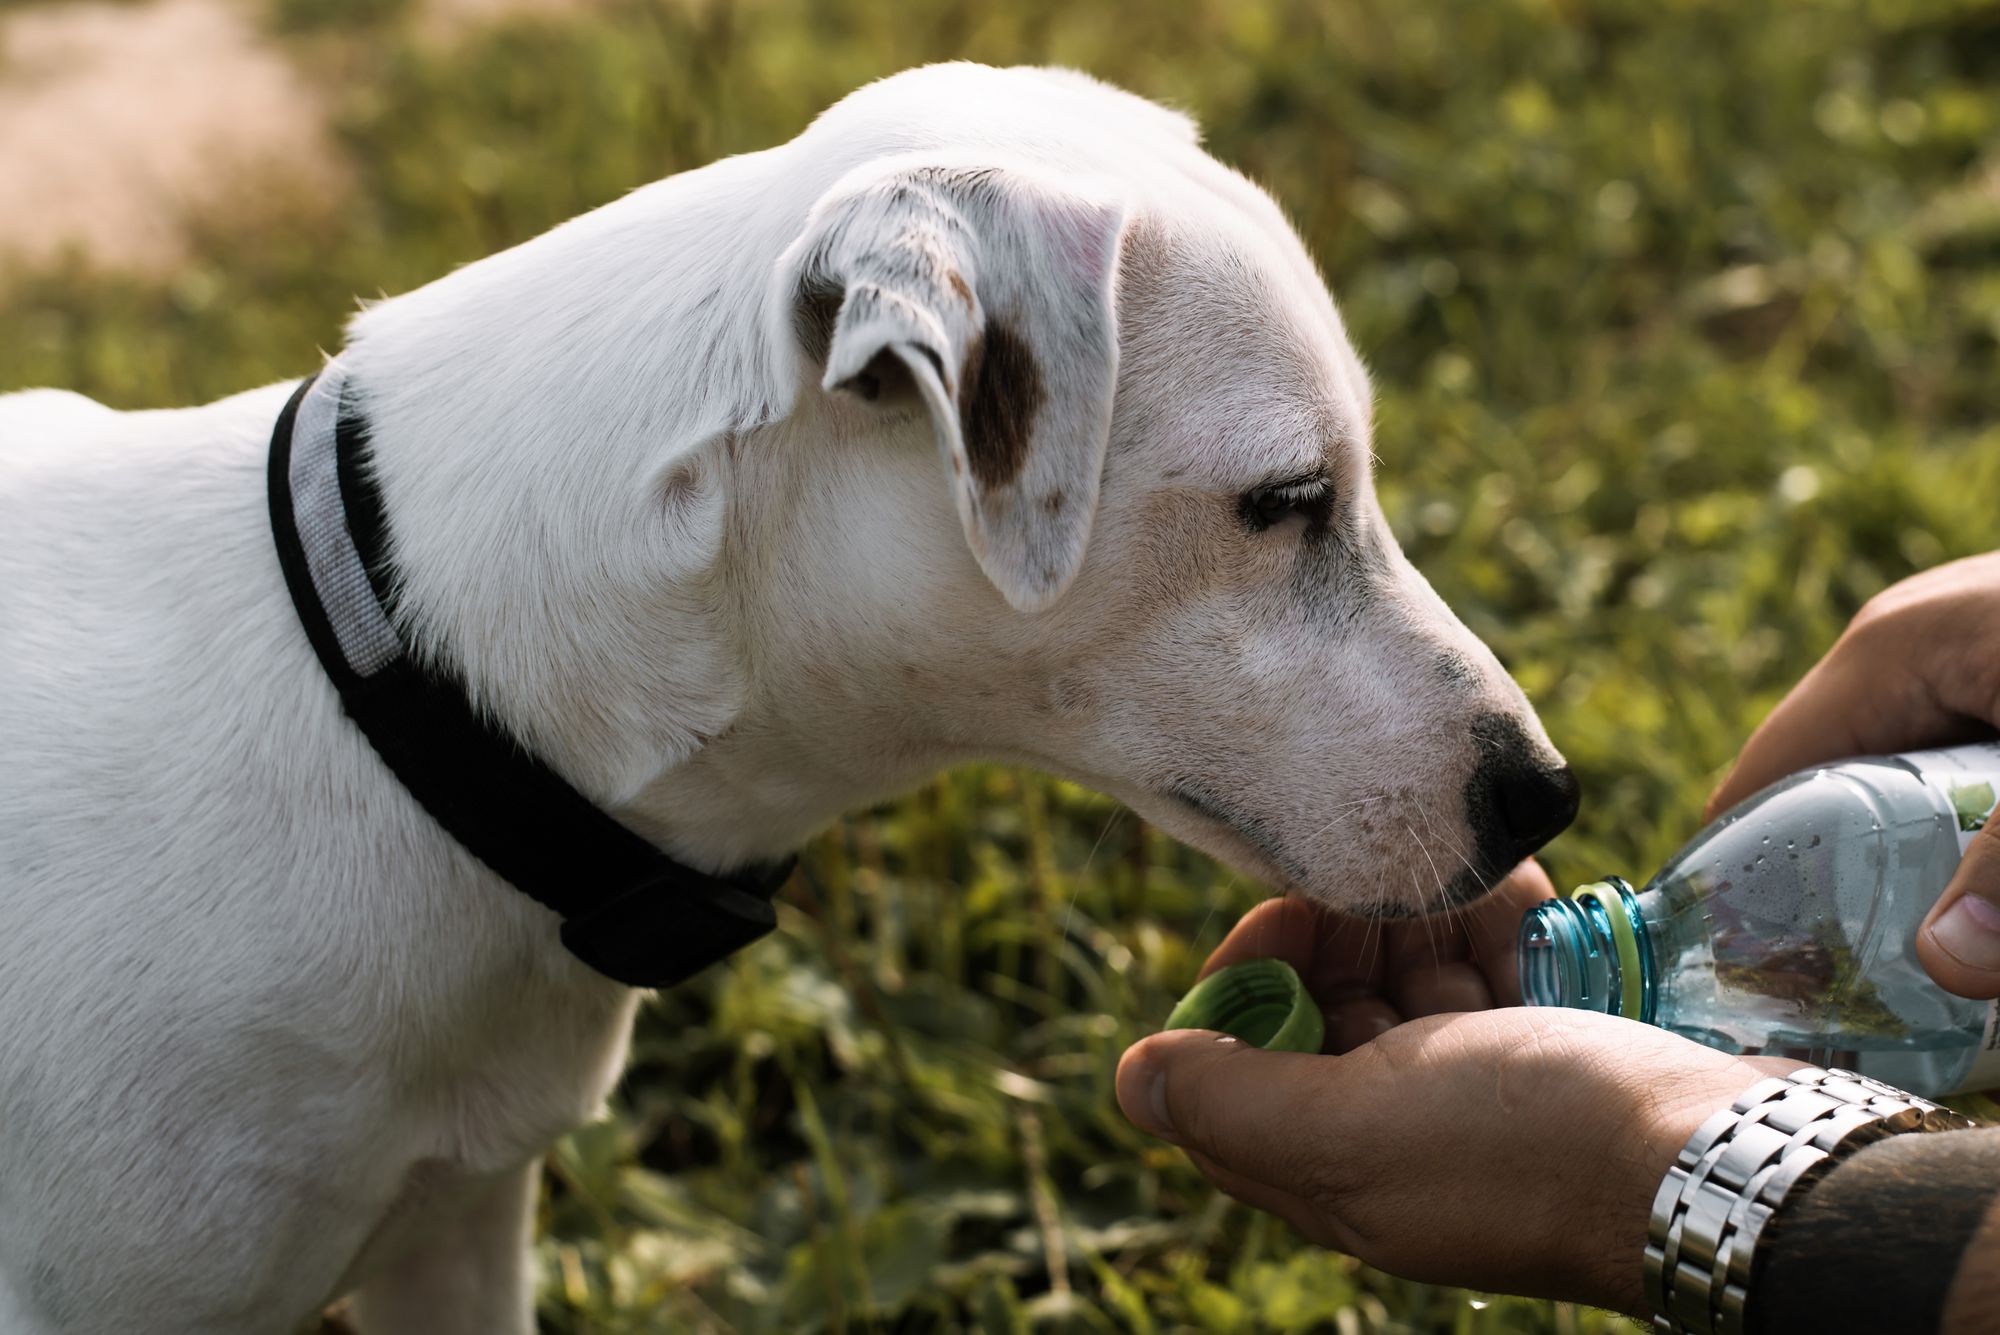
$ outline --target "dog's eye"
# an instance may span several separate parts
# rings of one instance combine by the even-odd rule
[[[1266,484],[1244,493],[1239,502],[1239,511],[1244,523],[1253,531],[1263,531],[1296,514],[1302,515],[1311,523],[1317,525],[1326,523],[1331,507],[1331,488],[1325,478],[1316,475]]]

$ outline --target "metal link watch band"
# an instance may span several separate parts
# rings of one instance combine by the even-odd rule
[[[1977,1125],[1969,1119],[1909,1093],[1852,1072],[1807,1067],[1786,1076],[1763,1079],[1701,1125],[1680,1152],[1655,1195],[1644,1259],[1644,1281],[1656,1335],[1745,1335],[1744,1312],[1759,1237],[1787,1197],[1826,1174],[1839,1159],[1890,1134],[1961,1129]]]

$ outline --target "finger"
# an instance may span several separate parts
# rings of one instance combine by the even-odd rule
[[[1343,1032],[1366,1035],[1353,1040],[1356,1044],[1400,1020],[1380,997],[1388,967],[1380,924],[1369,920],[1350,918],[1302,899],[1278,898],[1260,903],[1247,914],[1208,958],[1200,972],[1203,977],[1222,967],[1255,958],[1278,958],[1299,972],[1308,992],[1322,1005],[1330,1035],[1337,1027],[1336,1012],[1356,1004],[1366,1016],[1388,1011],[1391,1017],[1384,1027],[1362,1019]]]
[[[1401,929],[1398,960],[1392,965],[1387,994],[1405,1019],[1517,1003],[1519,994],[1515,958],[1520,921],[1527,908],[1551,896],[1554,891],[1545,872],[1531,860],[1520,865],[1475,906]]]
[[[1440,964],[1466,959],[1471,947],[1454,913],[1440,913],[1394,924],[1389,930],[1386,938],[1390,959],[1389,972],[1392,977],[1413,967],[1433,968]]]
[[[1391,947],[1393,956],[1380,992],[1401,1017],[1407,1019],[1448,1010],[1491,1008],[1491,998],[1477,969],[1465,961],[1471,949],[1462,928],[1443,917],[1434,917],[1395,927]]]
[[[1491,1009],[1496,1002],[1484,975],[1474,964],[1463,961],[1449,961],[1432,968],[1417,968],[1406,973],[1392,986],[1391,998],[1397,1011],[1406,1019],[1438,1014]]]
[[[1380,920],[1349,918],[1329,913],[1322,928],[1311,969],[1303,975],[1308,990],[1324,1004],[1365,996],[1380,996],[1385,990],[1392,950],[1391,927]]]
[[[1254,958],[1277,958],[1290,965],[1303,976],[1311,972],[1321,939],[1329,932],[1324,913],[1306,900],[1282,897],[1265,900],[1245,915],[1210,955],[1199,973],[1204,977],[1220,968]]]
[[[1361,996],[1322,1007],[1326,1033],[1325,1050],[1337,1054],[1352,1051],[1400,1024],[1405,1017],[1385,999],[1374,996]]]
[[[1322,1095],[1329,1074],[1344,1059],[1320,1055],[1265,1051],[1222,1034],[1182,1029],[1155,1035],[1128,1048],[1118,1067],[1116,1090],[1121,1109],[1141,1130],[1210,1157],[1232,1171],[1271,1185],[1299,1181],[1309,1167],[1296,1159],[1310,1146],[1339,1140],[1326,1123],[1336,1119],[1337,1107]]]
[[[1532,858],[1521,863],[1494,891],[1466,914],[1466,931],[1471,945],[1470,958],[1484,976],[1494,1004],[1509,1006],[1521,1004],[1517,965],[1517,945],[1521,921],[1526,911],[1556,894],[1547,872]]]
[[[1708,801],[1710,818],[1777,780],[1815,764],[1848,756],[1910,750],[1973,739],[2000,723],[2000,564],[2000,553],[1941,566],[1891,588],[1864,608],[1828,654],[1789,693],[1751,737],[1730,773]]]
[[[1920,929],[1917,942],[1917,954],[1931,976],[1943,989],[1963,997],[1985,1000],[2000,996],[2000,820],[1990,819],[1970,845],[1954,877]]]
[[[1937,709],[1908,663],[1879,663],[1873,654],[1844,639],[1794,687],[1754,732],[1726,777],[1708,800],[1704,817],[1709,819],[1782,778],[1809,767],[1840,758],[1921,745],[1963,726],[1963,720]]]

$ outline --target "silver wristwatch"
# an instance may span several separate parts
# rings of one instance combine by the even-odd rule
[[[1810,1067],[1757,1082],[1730,1106],[1704,1121],[1681,1151],[1654,1198],[1644,1259],[1644,1281],[1657,1335],[1743,1335],[1745,1303],[1759,1236],[1786,1198],[1826,1174],[1839,1159],[1884,1136],[1903,1132],[1963,1129],[1975,1122],[1907,1092],[1851,1072]]]

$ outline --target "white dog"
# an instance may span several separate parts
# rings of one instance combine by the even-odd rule
[[[1033,765],[1112,793],[1170,832],[1277,886],[1384,917],[1466,901],[1570,819],[1575,789],[1518,689],[1399,553],[1370,490],[1370,389],[1316,269],[1269,198],[1203,153],[1186,118],[1075,74],[958,64],[912,71],[849,96],[789,144],[677,176],[361,315],[326,373],[362,427],[387,547],[392,628],[357,613],[603,812],[690,865],[720,871],[778,858],[835,815],[974,756]],[[618,1076],[637,995],[566,950],[559,920],[451,835],[351,719],[276,558],[266,467],[291,385],[185,410],[120,413],[50,390],[0,398],[0,1333],[285,1333],[341,1293],[367,1333],[531,1330],[526,1247],[538,1155],[593,1114]],[[295,426],[301,451],[333,430],[307,398]],[[685,900],[663,890],[645,910],[670,925]]]

